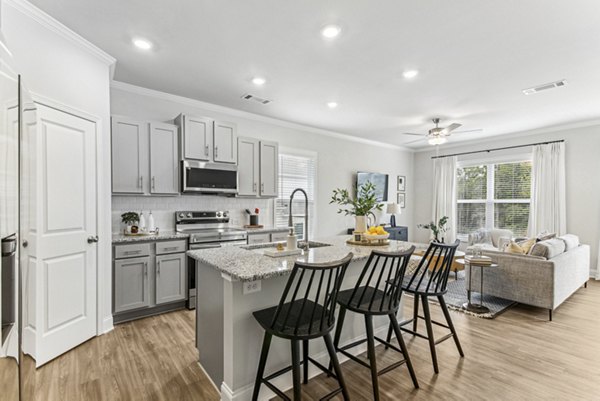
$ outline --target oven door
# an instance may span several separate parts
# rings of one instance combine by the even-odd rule
[[[191,161],[183,161],[182,178],[182,192],[187,193],[214,193],[237,194],[238,182],[237,166],[228,164],[210,163]]]
[[[188,309],[195,309],[197,300],[196,297],[196,275],[195,260],[189,257],[188,267],[189,265],[188,284],[188,301],[187,305]],[[241,245],[247,245],[247,240],[233,240],[235,241],[218,242],[196,243],[189,243],[189,250],[194,250],[211,249],[220,248],[224,246]]]

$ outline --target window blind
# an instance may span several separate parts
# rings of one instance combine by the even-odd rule
[[[279,153],[279,183],[278,196],[275,202],[275,225],[278,227],[288,227],[289,203],[289,199],[292,192],[297,188],[302,188],[307,192],[309,204],[309,233],[314,232],[315,212],[315,178],[316,162],[314,157]],[[305,202],[304,197],[300,192],[295,195],[292,207],[292,211],[294,227],[299,238],[304,238],[304,230]]]

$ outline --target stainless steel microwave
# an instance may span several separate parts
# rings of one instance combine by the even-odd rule
[[[183,161],[182,178],[182,192],[187,193],[199,193],[226,194],[236,195],[238,191],[238,177],[236,165],[221,163],[212,163],[187,160]]]

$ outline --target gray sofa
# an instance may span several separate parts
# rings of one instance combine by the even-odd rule
[[[525,304],[547,309],[549,310],[549,320],[552,320],[552,311],[582,286],[587,286],[590,272],[590,245],[569,244],[560,249],[560,238],[551,240],[538,242],[532,249],[532,253],[542,253],[546,252],[545,256],[520,255],[488,250],[484,250],[484,254],[490,256],[494,262],[498,264],[497,268],[483,268],[484,279],[483,293]],[[471,268],[466,267],[466,286],[468,291],[479,292],[480,284],[480,267]],[[550,251],[543,249],[544,243],[550,242]],[[472,280],[468,279],[472,273]],[[472,288],[468,285],[472,282]]]

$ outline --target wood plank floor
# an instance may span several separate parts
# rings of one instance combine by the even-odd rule
[[[460,358],[452,341],[448,340],[437,347],[440,374],[434,375],[426,340],[405,336],[421,388],[413,389],[407,370],[402,367],[380,377],[381,400],[600,400],[600,282],[591,281],[587,289],[581,289],[555,311],[554,322],[547,322],[547,310],[518,305],[492,321],[451,311],[466,357]],[[197,355],[194,345],[194,314],[190,311],[179,311],[116,326],[114,331],[89,341],[38,370],[36,374],[36,399],[52,401],[107,400],[218,400],[219,396],[196,363]],[[372,400],[369,371],[350,360],[342,366],[353,400]],[[303,388],[303,400],[316,400],[336,385],[333,380],[320,375]],[[382,366],[395,360],[397,354],[378,347],[378,362]],[[443,319],[439,308],[431,304],[435,320]]]

